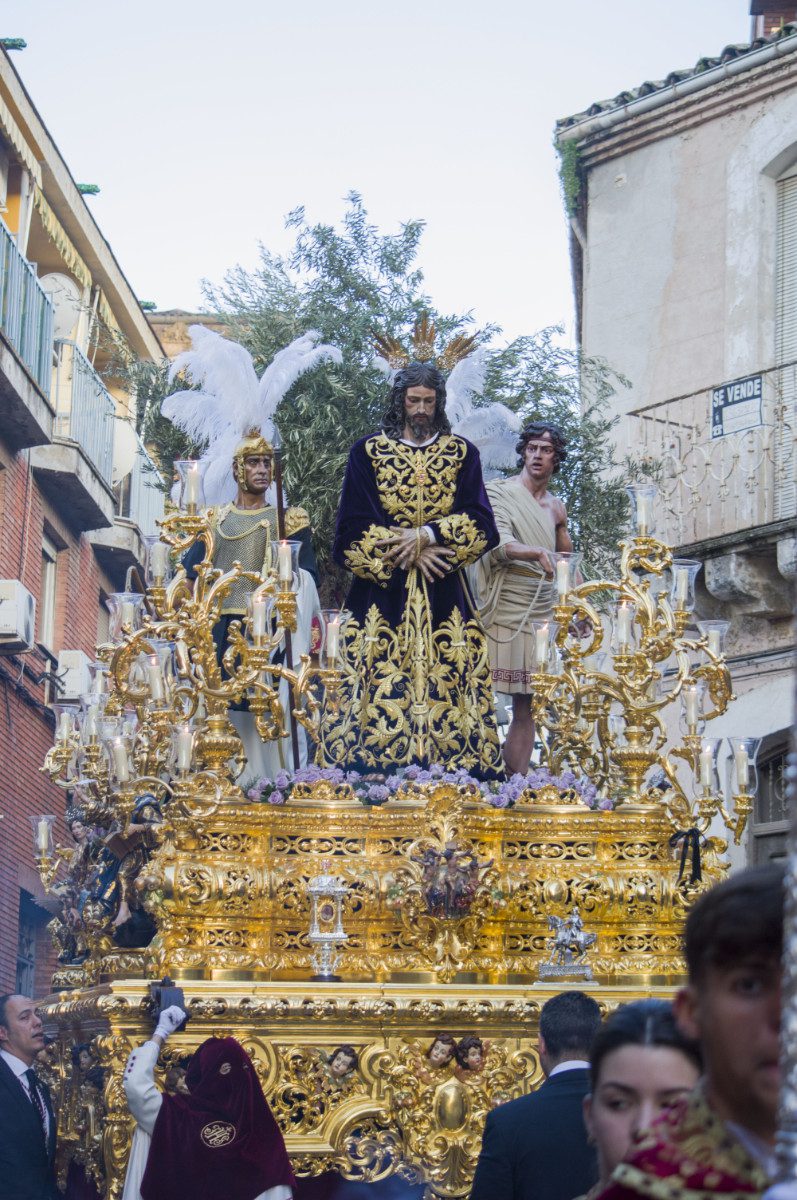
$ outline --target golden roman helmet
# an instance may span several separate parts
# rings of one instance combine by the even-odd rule
[[[264,456],[273,461],[274,448],[263,436],[259,429],[252,427],[246,434],[235,450],[233,458],[233,475],[239,486],[245,489],[245,478],[244,461],[249,456]]]
[[[396,339],[387,335],[374,334],[375,351],[396,371],[414,362],[424,363],[434,360],[435,366],[442,371],[449,371],[462,359],[466,357],[475,349],[477,340],[475,336],[457,335],[443,347],[439,353],[435,354],[436,329],[428,314],[424,314],[416,321],[411,340],[411,349],[406,348]]]

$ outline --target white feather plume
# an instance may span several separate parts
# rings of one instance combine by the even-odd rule
[[[448,378],[446,411],[454,432],[474,443],[479,450],[483,468],[487,477],[515,466],[515,446],[521,425],[520,418],[505,405],[497,401],[477,407],[473,400],[483,392],[487,365],[485,349],[479,348],[457,364]]]
[[[200,325],[189,327],[192,347],[175,358],[169,373],[170,382],[182,371],[197,389],[175,392],[163,401],[161,412],[195,442],[207,446],[200,460],[205,463],[204,488],[207,504],[218,505],[235,500],[236,488],[231,469],[235,449],[248,430],[256,429],[269,441],[274,440],[274,418],[280,402],[301,375],[324,361],[341,362],[341,352],[329,344],[316,345],[321,334],[312,331],[302,335],[277,353],[259,381],[251,354],[242,346]]]

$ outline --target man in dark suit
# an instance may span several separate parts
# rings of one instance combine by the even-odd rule
[[[587,1192],[597,1180],[597,1164],[593,1149],[589,1146],[582,1111],[583,1098],[589,1091],[588,1057],[590,1045],[602,1021],[597,1001],[580,991],[568,991],[551,998],[541,1009],[539,1028],[539,1056],[546,1079],[537,1091],[495,1108],[488,1116],[470,1200],[573,1200]]]
[[[56,1186],[54,1168],[56,1137],[56,1122],[47,1087],[35,1075],[32,1065],[45,1043],[43,1026],[33,1001],[23,995],[0,995],[0,1200],[58,1200],[61,1194]]]

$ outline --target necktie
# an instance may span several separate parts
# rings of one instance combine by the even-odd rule
[[[40,1091],[37,1077],[33,1068],[30,1068],[23,1073],[28,1082],[31,1101],[39,1114],[45,1139],[47,1141],[48,1127],[48,1120],[42,1095]]]

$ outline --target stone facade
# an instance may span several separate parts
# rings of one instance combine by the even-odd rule
[[[570,170],[569,209],[573,271],[581,350],[603,358],[630,383],[613,398],[617,416],[617,457],[650,458],[663,472],[660,531],[682,557],[700,559],[697,617],[730,620],[727,650],[738,699],[711,734],[761,736],[764,770],[756,830],[737,857],[765,857],[780,848],[782,760],[791,719],[792,624],[797,492],[795,485],[795,334],[788,329],[789,288],[797,288],[797,256],[791,259],[783,221],[784,182],[797,168],[797,26],[788,26],[746,47],[729,47],[719,56],[558,123],[558,146]],[[724,384],[760,376],[761,418],[747,416],[736,433],[718,430],[712,400]]]

